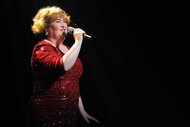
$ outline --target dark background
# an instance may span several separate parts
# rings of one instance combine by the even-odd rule
[[[186,35],[184,28],[184,18],[189,16],[182,16],[187,9],[178,3],[152,2],[141,2],[137,1],[131,2],[121,0],[113,1],[91,0],[35,0],[7,0],[1,3],[1,50],[0,54],[1,64],[1,107],[1,123],[7,126],[16,126],[23,127],[25,126],[27,102],[32,92],[32,74],[30,68],[30,58],[32,49],[38,39],[31,31],[32,19],[39,8],[49,5],[56,5],[61,7],[71,15],[72,24],[85,30],[93,38],[89,39],[85,39],[79,56],[82,60],[84,67],[84,73],[80,84],[83,101],[86,110],[92,115],[99,119],[102,127],[113,127],[156,126],[189,125],[190,119],[189,69],[188,65],[189,53],[187,44],[189,40],[183,41]],[[69,34],[67,40],[72,37]],[[69,41],[65,43],[72,45]]]

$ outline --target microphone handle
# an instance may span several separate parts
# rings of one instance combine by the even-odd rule
[[[74,27],[69,26],[68,28],[68,32],[69,34],[73,34]],[[91,37],[91,36],[85,33],[84,32],[83,37],[90,39]]]
[[[87,38],[91,38],[91,36],[89,35],[84,33],[83,36]]]

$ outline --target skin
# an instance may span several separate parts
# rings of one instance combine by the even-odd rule
[[[64,67],[65,71],[67,71],[72,67],[76,60],[78,56],[79,52],[80,51],[83,39],[83,34],[85,33],[82,29],[78,28],[74,29],[73,33],[74,39],[75,41],[73,45],[70,49],[71,50],[67,50],[67,48],[63,45],[63,41],[65,40],[67,34],[67,30],[68,26],[67,27],[66,19],[61,18],[57,18],[56,20],[52,22],[47,30],[48,34],[47,40],[55,46],[59,48],[65,55],[63,55],[63,59]]]
[[[50,43],[54,46],[59,48],[64,54],[62,58],[63,59],[64,67],[65,71],[68,71],[74,64],[79,54],[83,40],[83,36],[85,33],[85,31],[79,28],[75,28],[73,32],[74,42],[74,43],[70,49],[68,50],[64,44],[63,43],[66,38],[68,25],[67,24],[66,19],[59,17],[54,21],[53,21],[47,29],[48,34],[47,37],[46,41]],[[83,117],[86,121],[88,123],[90,123],[90,120],[92,120],[98,123],[100,122],[98,120],[87,113],[84,108],[81,97],[79,97],[79,102],[78,104],[79,110]]]

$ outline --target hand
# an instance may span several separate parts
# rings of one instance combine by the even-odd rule
[[[85,110],[81,111],[81,113],[83,117],[87,123],[91,123],[90,122],[89,120],[93,120],[94,122],[99,123],[99,121],[94,117],[90,115],[85,111],[83,111]]]
[[[90,120],[92,120],[98,123],[100,122],[94,117],[93,117],[86,112],[83,106],[83,103],[81,97],[79,97],[79,105],[78,103],[79,110],[81,114],[87,123],[90,123],[89,119]]]
[[[76,40],[80,41],[80,43],[83,39],[83,35],[85,34],[85,31],[79,28],[75,28],[73,32],[74,38]]]

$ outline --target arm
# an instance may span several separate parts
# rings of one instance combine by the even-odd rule
[[[100,122],[95,118],[91,116],[85,111],[81,97],[79,97],[79,105],[78,103],[79,110],[81,114],[88,124],[89,123],[90,123],[89,119],[90,119],[98,123]]]
[[[65,55],[63,55],[63,59],[64,67],[65,71],[68,71],[74,64],[79,54],[81,47],[82,44],[84,31],[81,29],[78,28],[74,29],[73,35],[75,40],[75,43],[73,45]]]

